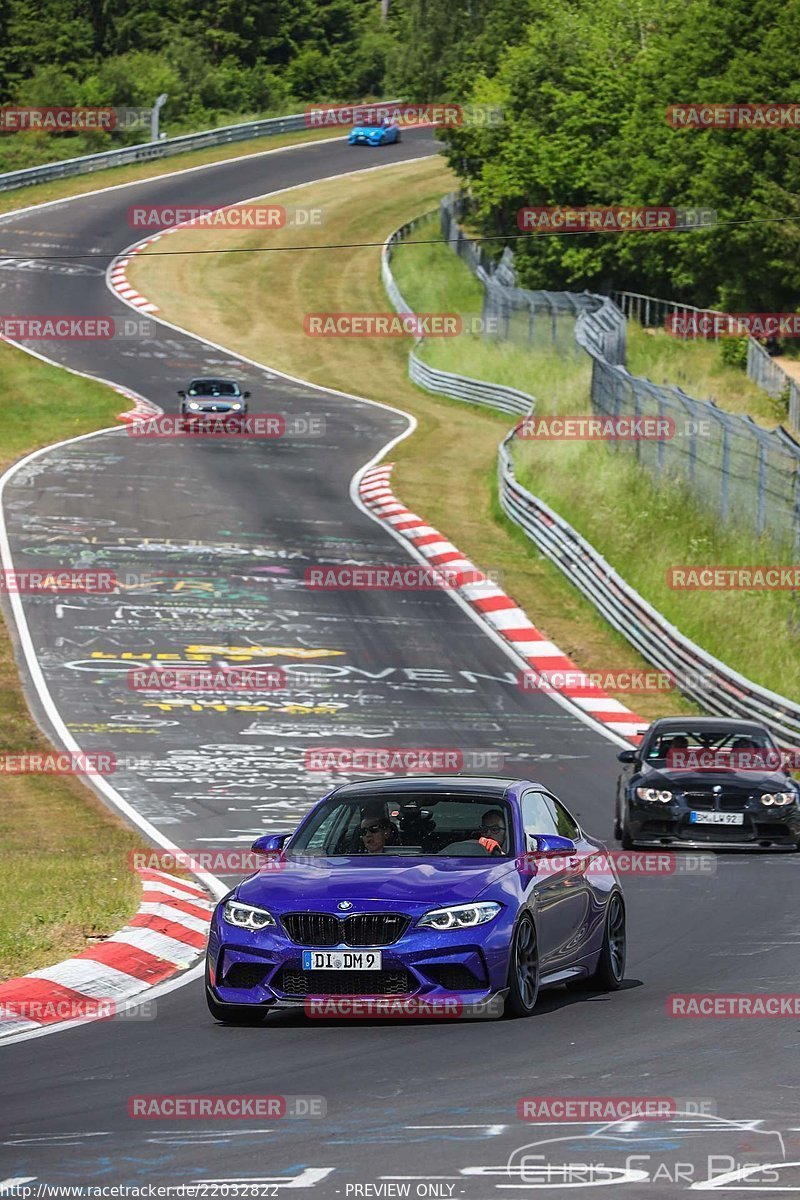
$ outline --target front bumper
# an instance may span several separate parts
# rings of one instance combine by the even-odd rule
[[[797,848],[800,843],[800,809],[794,804],[779,808],[767,808],[758,801],[749,801],[736,811],[742,816],[742,824],[734,825],[692,823],[691,818],[692,806],[683,800],[667,805],[629,800],[628,821],[631,837],[638,846],[683,846],[690,849],[764,848]]]
[[[506,990],[511,916],[465,931],[451,941],[439,931],[425,930],[412,925],[395,943],[379,947],[383,959],[381,971],[302,971],[303,946],[290,940],[281,927],[255,933],[234,928],[216,916],[212,923],[208,948],[208,986],[212,996],[219,1004],[270,1008],[302,1008],[311,1015],[326,1015],[309,1011],[316,1000],[381,1001],[399,1010],[409,1000],[426,1016],[425,1005],[444,1009],[440,1015],[467,1015],[471,1008],[482,1008]],[[370,1015],[353,1003],[354,1015]],[[351,950],[345,945],[328,949]]]
[[[243,405],[240,409],[206,407],[199,410],[184,410],[180,415],[188,420],[212,420],[233,419],[242,417],[247,415],[247,406]]]

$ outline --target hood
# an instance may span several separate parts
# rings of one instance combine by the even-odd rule
[[[378,856],[367,863],[363,858],[345,857],[295,863],[289,858],[283,861],[282,869],[255,875],[242,882],[236,890],[237,897],[247,903],[282,909],[319,907],[323,911],[331,911],[339,900],[347,899],[357,904],[361,901],[381,901],[394,904],[417,904],[426,908],[439,905],[472,902],[493,882],[515,868],[513,859],[496,860],[430,859]]]
[[[379,136],[383,127],[377,126],[363,126],[361,127],[354,127],[351,135],[367,137]]]
[[[715,786],[720,786],[726,791],[754,792],[758,790],[768,792],[796,790],[796,785],[789,776],[780,771],[748,771],[721,768],[696,770],[658,768],[644,764],[641,770],[633,777],[632,782],[635,786],[659,787],[668,784],[671,790],[709,791]]]

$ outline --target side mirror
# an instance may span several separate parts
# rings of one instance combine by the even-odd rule
[[[186,394],[185,390],[179,390],[178,389],[177,394],[180,398],[185,398]]]
[[[567,856],[574,855],[577,851],[577,846],[574,840],[558,835],[528,835],[528,840],[531,852],[546,856]]]
[[[248,399],[251,395],[250,391],[244,391],[243,396],[244,399]]]
[[[636,750],[632,749],[624,749],[617,754],[617,759],[622,763],[634,763],[638,761],[638,754]]]
[[[251,846],[251,850],[257,853],[269,854],[273,854],[282,850],[285,842],[292,836],[290,832],[264,835],[256,839]]]

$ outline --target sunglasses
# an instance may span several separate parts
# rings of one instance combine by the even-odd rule
[[[361,835],[372,834],[385,831],[385,826],[381,823],[377,823],[372,825],[359,827]]]

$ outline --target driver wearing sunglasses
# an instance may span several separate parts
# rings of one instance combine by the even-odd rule
[[[393,827],[387,817],[372,817],[364,816],[360,823],[360,834],[365,854],[378,854],[383,853]]]

